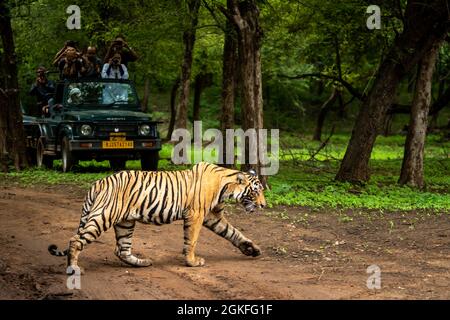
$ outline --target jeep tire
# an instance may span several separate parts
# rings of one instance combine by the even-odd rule
[[[141,169],[144,171],[157,171],[158,169],[159,156],[159,152],[157,151],[152,151],[144,153],[141,156]]]
[[[45,149],[44,144],[43,138],[39,138],[39,139],[36,146],[36,160],[35,160],[37,168],[45,168],[52,169],[53,167],[53,157],[44,154]]]
[[[122,158],[112,158],[114,159],[110,159],[109,161],[111,169],[115,172],[120,171],[125,169],[126,165],[126,160],[128,159]]]
[[[61,141],[61,149],[62,167],[62,171],[65,173],[70,171],[78,162],[70,149],[70,145],[69,140],[67,137],[63,137]]]

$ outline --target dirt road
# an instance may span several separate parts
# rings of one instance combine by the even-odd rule
[[[263,255],[258,258],[246,257],[230,244],[206,229],[202,230],[197,253],[205,258],[206,266],[202,268],[184,267],[181,253],[183,239],[181,222],[159,227],[138,225],[134,239],[134,252],[153,258],[154,265],[146,268],[133,268],[125,265],[113,255],[114,233],[111,229],[96,242],[87,247],[80,257],[80,264],[86,272],[81,278],[81,290],[70,290],[66,288],[65,258],[50,256],[47,251],[48,244],[55,243],[63,249],[78,225],[83,196],[80,190],[65,187],[59,188],[25,189],[4,185],[0,190],[0,299],[366,299],[430,299],[450,299],[450,215],[444,214],[439,216],[410,213],[406,214],[396,213],[385,214],[345,212],[345,218],[337,212],[315,212],[301,208],[281,208],[267,209],[264,214],[247,214],[230,206],[229,220],[263,248]],[[366,283],[369,276],[365,271],[369,265],[377,265],[381,272],[381,289],[368,290]]]

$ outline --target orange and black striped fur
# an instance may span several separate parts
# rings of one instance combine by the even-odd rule
[[[229,223],[223,215],[225,199],[235,199],[245,207],[246,211],[251,212],[258,207],[264,207],[266,203],[262,186],[254,171],[243,172],[201,162],[190,170],[161,172],[141,171],[122,171],[95,182],[86,197],[77,234],[70,239],[69,248],[63,252],[59,251],[55,245],[50,245],[48,249],[51,255],[68,256],[68,264],[73,270],[77,265],[79,254],[86,246],[110,228],[114,227],[116,238],[115,254],[123,261],[134,266],[148,266],[152,264],[150,259],[142,259],[133,255],[131,250],[133,233],[136,221],[147,224],[153,223],[159,225],[182,219],[184,220],[184,253],[186,265],[194,267],[204,265],[204,259],[195,255],[195,249],[201,227],[204,226],[228,240],[246,255],[257,256],[261,254],[261,249]]]

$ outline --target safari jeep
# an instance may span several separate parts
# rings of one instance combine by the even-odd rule
[[[108,160],[113,170],[120,170],[124,168],[127,160],[132,159],[140,159],[142,170],[157,170],[161,141],[157,128],[157,121],[151,121],[150,115],[140,112],[140,103],[133,82],[126,80],[102,79],[83,79],[57,82],[55,96],[49,100],[48,114],[41,117],[24,117],[24,126],[27,138],[27,150],[32,159],[38,167],[44,166],[52,168],[54,159],[62,159],[62,171],[67,172],[81,160],[89,160],[94,159],[99,161]]]

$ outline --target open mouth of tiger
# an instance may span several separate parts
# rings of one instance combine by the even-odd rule
[[[246,212],[250,213],[255,212],[256,207],[257,208],[256,204],[252,201],[247,199],[244,199],[241,203],[243,206]]]

